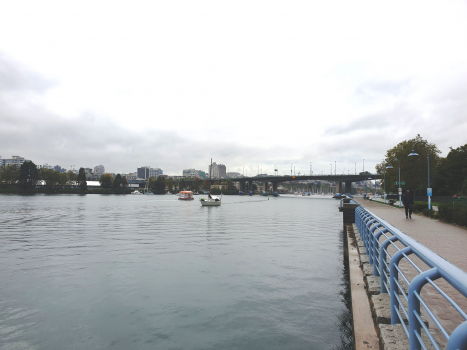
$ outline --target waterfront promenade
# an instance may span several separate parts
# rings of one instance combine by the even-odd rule
[[[380,202],[371,201],[360,198],[353,199],[374,214],[400,230],[461,269],[467,272],[467,261],[465,251],[467,247],[467,229],[425,217],[421,215],[413,214],[411,219],[406,219],[404,207],[392,206],[386,205]],[[433,294],[428,296],[430,300],[428,303],[447,330],[451,332],[461,322],[460,315],[452,312],[446,306],[445,300],[437,295]],[[467,310],[467,299],[462,297],[453,297],[463,310]]]

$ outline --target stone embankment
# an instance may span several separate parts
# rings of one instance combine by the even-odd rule
[[[409,341],[401,324],[391,325],[391,317],[390,298],[388,293],[380,293],[380,277],[373,276],[373,265],[369,263],[369,259],[357,228],[355,224],[346,224],[345,229],[347,236],[349,266],[351,283],[352,303],[352,309],[354,322],[355,344],[357,350],[370,348],[374,349],[391,350],[404,350],[409,349]],[[430,329],[431,335],[437,340],[438,334]],[[425,344],[429,344],[428,336],[424,335],[423,337]],[[424,323],[428,326],[426,319]],[[432,346],[427,349],[434,349]],[[407,324],[406,318],[404,323]]]

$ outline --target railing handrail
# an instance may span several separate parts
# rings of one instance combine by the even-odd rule
[[[409,331],[404,327],[410,341],[410,349],[420,349],[421,335],[421,327],[427,334],[427,330],[420,320],[420,300],[418,294],[425,284],[429,283],[433,285],[436,279],[442,277],[467,299],[467,273],[443,258],[428,248],[379,217],[375,215],[360,205],[355,211],[355,221],[369,257],[369,262],[374,264],[374,274],[377,276],[381,275],[381,293],[387,293],[386,274],[388,273],[391,286],[391,324],[401,323],[401,316],[398,311],[399,307],[399,297],[396,292],[402,288],[398,285],[397,279],[399,274],[406,280],[409,287],[408,293],[407,291]],[[441,325],[440,329],[447,341],[448,350],[467,347],[467,318],[465,312],[437,286],[438,292],[451,303],[466,321],[460,324],[449,336]],[[397,266],[400,260],[404,258],[408,259],[409,254],[414,254],[431,268],[423,273],[412,260],[411,264],[421,272],[410,283]],[[392,256],[387,253],[386,248],[390,243],[394,246],[394,241],[398,241],[406,247]],[[390,257],[390,270],[385,262],[380,261],[380,257]],[[439,327],[440,323],[432,312],[428,309],[430,316]],[[432,336],[428,333],[428,337],[434,346],[438,348]],[[379,239],[383,233],[386,237],[385,241],[381,243]],[[391,233],[392,237],[387,237],[386,232]],[[421,301],[426,309],[426,304]],[[380,266],[382,262],[386,266]]]

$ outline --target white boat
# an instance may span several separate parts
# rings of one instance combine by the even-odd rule
[[[213,195],[208,194],[208,196],[206,199],[202,198],[200,200],[201,205],[204,206],[220,206],[221,204],[221,198],[223,197],[220,198],[216,196],[211,196]]]
[[[133,195],[141,195],[142,193],[137,190],[134,191],[130,193]]]

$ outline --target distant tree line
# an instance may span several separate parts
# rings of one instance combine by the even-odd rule
[[[36,165],[31,161],[26,161],[19,167],[10,165],[0,169],[0,184],[15,185],[25,192],[34,192],[37,185],[41,185],[43,182],[46,191],[53,191],[67,187],[72,187],[78,189],[83,193],[86,192],[87,188],[86,176],[84,168],[80,168],[78,174],[76,174],[72,171],[61,173],[52,169],[48,169],[44,168],[38,169]]]

